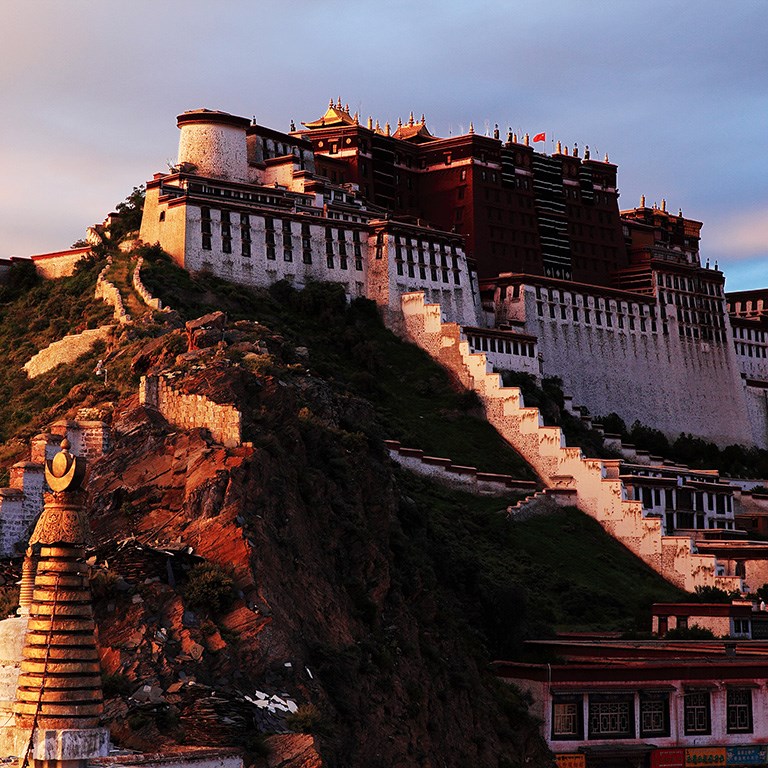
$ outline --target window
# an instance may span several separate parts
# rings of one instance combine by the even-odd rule
[[[274,220],[270,217],[265,217],[264,221],[265,225],[265,234],[266,254],[267,260],[275,260],[276,256],[275,251],[275,241]]]
[[[554,696],[552,704],[552,740],[560,740],[582,739],[583,735],[583,707],[581,694],[573,696]]]
[[[594,694],[589,696],[589,739],[635,738],[634,712],[634,697],[630,694]]]
[[[745,688],[729,688],[727,691],[727,733],[751,733],[753,730],[752,711],[752,694],[751,689]]]
[[[201,224],[202,244],[202,248],[206,250],[211,250],[211,212],[209,207],[201,207]]]
[[[248,258],[251,256],[251,245],[250,224],[249,215],[245,213],[240,213],[240,220],[241,244],[241,256]]]
[[[302,223],[301,227],[302,237],[302,244],[303,262],[307,264],[312,264],[312,250],[310,230],[310,225],[306,223]]]
[[[293,262],[293,248],[291,222],[288,219],[282,221],[283,244],[284,256],[284,261],[289,262]]]
[[[670,736],[669,705],[669,697],[668,693],[640,692],[640,738]]]
[[[699,691],[693,690],[685,693],[684,698],[684,730],[686,735],[703,734],[710,734],[711,730],[710,711],[710,696],[709,691]]]

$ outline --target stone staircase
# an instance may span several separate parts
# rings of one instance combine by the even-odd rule
[[[503,387],[499,374],[490,372],[485,353],[472,353],[457,323],[442,323],[439,304],[427,304],[423,293],[408,293],[401,297],[405,333],[409,339],[420,346],[452,372],[466,388],[474,390],[483,402],[487,419],[532,467],[547,488],[576,491],[573,503],[600,523],[605,530],[670,582],[689,592],[697,586],[715,586],[730,592],[743,586],[740,577],[723,575],[724,571],[713,555],[699,554],[689,536],[663,536],[659,517],[644,517],[641,502],[627,499],[626,491],[619,477],[620,460],[585,459],[580,449],[566,446],[560,427],[544,426],[537,408],[526,407],[518,387]]]
[[[65,437],[69,440],[73,455],[87,457],[91,462],[108,451],[110,435],[108,426],[99,420],[79,419],[75,421],[59,421],[50,426],[50,430],[33,437],[30,442],[30,460],[18,462],[10,468],[10,487],[0,489],[0,557],[13,557],[22,554],[32,528],[43,507],[43,495],[46,489],[44,477],[44,463],[58,452],[60,444]]]

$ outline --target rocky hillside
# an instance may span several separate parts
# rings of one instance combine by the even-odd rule
[[[91,467],[89,508],[94,536],[93,569],[109,724],[117,744],[142,750],[166,744],[214,744],[244,747],[253,762],[287,749],[304,755],[291,765],[360,766],[545,766],[550,760],[524,702],[514,690],[500,685],[488,670],[492,657],[519,658],[525,637],[550,633],[555,625],[633,628],[652,600],[673,598],[676,594],[575,510],[513,524],[503,514],[510,500],[478,498],[444,489],[397,470],[382,444],[386,437],[487,470],[532,479],[532,474],[481,417],[474,399],[462,392],[424,354],[385,331],[368,301],[347,305],[335,286],[314,286],[300,293],[284,285],[259,293],[177,270],[160,254],[144,248],[146,286],[174,310],[142,316],[101,353],[113,383],[100,391],[90,379],[49,407],[47,415],[71,415],[83,403],[102,412],[113,428],[114,449]],[[166,374],[176,393],[202,395],[210,402],[235,405],[242,413],[242,445],[226,449],[204,430],[176,428],[137,398],[139,376]],[[213,332],[187,332],[183,322],[214,308],[228,313],[227,326]],[[268,735],[308,732],[304,741]],[[19,436],[37,426],[31,419],[16,427]]]

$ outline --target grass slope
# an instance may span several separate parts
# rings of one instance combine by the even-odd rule
[[[510,521],[501,510],[499,499],[480,498],[442,488],[403,471],[398,475],[403,495],[402,524],[431,560],[441,582],[451,584],[457,593],[463,596],[470,623],[484,631],[491,652],[498,658],[519,657],[521,639],[551,634],[551,629],[636,631],[650,631],[650,605],[657,601],[675,601],[685,596],[608,535],[595,520],[571,507],[519,522]]]
[[[92,373],[96,359],[103,355],[103,345],[96,346],[92,353],[67,366],[60,366],[32,380],[28,378],[22,367],[34,354],[64,336],[110,323],[112,319],[112,308],[94,297],[95,282],[101,265],[95,262],[86,262],[73,277],[52,281],[37,280],[32,265],[22,264],[0,292],[0,362],[3,372],[0,382],[0,443],[33,425],[42,426],[38,418],[41,413],[64,398],[76,387],[85,383],[98,385]]]
[[[221,308],[232,319],[255,319],[284,336],[290,344],[309,348],[309,366],[322,378],[333,381],[370,400],[376,408],[387,437],[400,440],[405,446],[420,448],[434,455],[447,457],[458,463],[475,466],[484,471],[507,473],[522,479],[535,479],[529,467],[482,416],[476,396],[459,389],[444,370],[419,348],[404,342],[384,327],[370,302],[358,299],[348,308],[340,286],[310,285],[304,292],[297,292],[285,283],[279,283],[269,291],[254,290],[218,279],[208,274],[193,275],[177,267],[153,248],[144,248],[145,264],[141,277],[151,292],[187,320]]]

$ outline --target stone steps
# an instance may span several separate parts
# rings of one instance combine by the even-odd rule
[[[405,331],[409,339],[420,346],[441,363],[466,387],[477,392],[483,402],[487,419],[530,465],[548,488],[569,491],[577,507],[597,520],[609,533],[670,582],[692,593],[696,586],[711,585],[730,591],[743,588],[740,577],[721,575],[723,570],[714,556],[697,553],[692,538],[663,536],[659,518],[644,517],[641,502],[627,499],[626,491],[618,475],[618,462],[584,458],[579,449],[566,446],[560,427],[545,427],[537,409],[526,407],[519,388],[502,386],[499,375],[491,371],[485,354],[471,352],[456,323],[441,323],[440,305],[426,303],[424,293],[408,293],[401,297]]]

